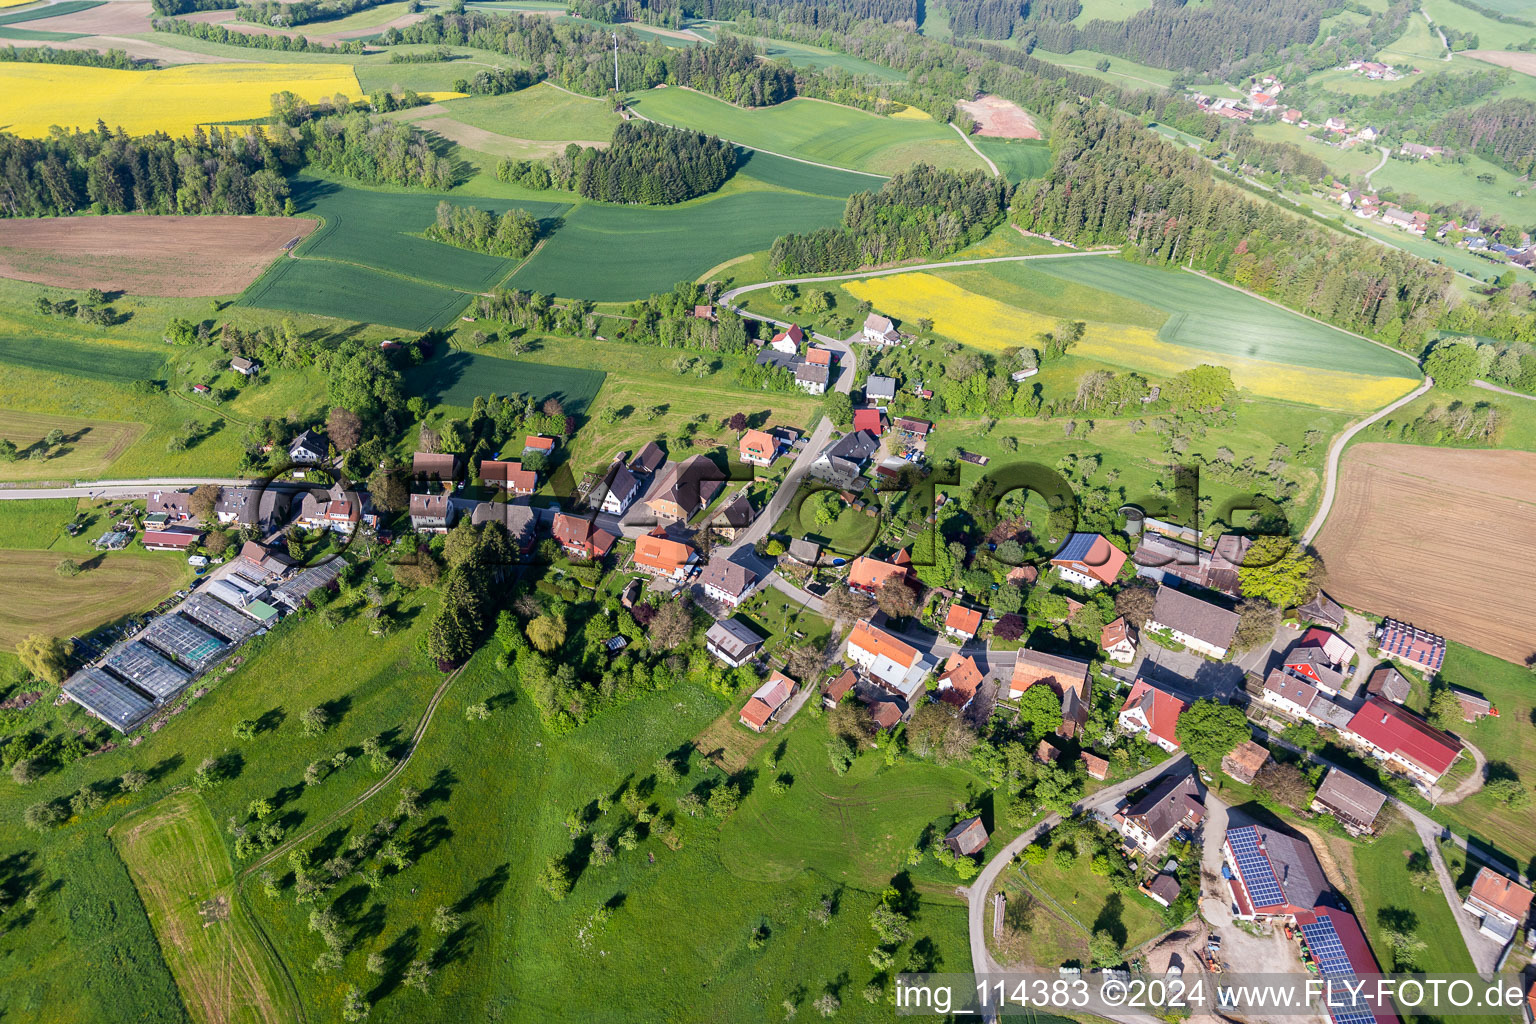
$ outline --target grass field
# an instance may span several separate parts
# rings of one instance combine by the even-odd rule
[[[449,691],[402,782],[425,792],[423,821],[400,833],[421,852],[373,897],[347,901],[346,930],[357,937],[342,974],[361,979],[364,954],[379,950],[391,965],[382,977],[362,982],[373,1006],[370,1022],[420,1021],[447,1005],[465,1019],[664,1020],[683,1022],[781,1020],[786,997],[811,1017],[810,1002],[831,986],[843,1002],[837,1020],[873,1023],[890,1019],[889,1006],[867,1004],[858,994],[874,972],[865,959],[875,940],[867,921],[877,890],[901,870],[904,837],[872,815],[859,816],[855,833],[844,832],[838,807],[820,794],[845,799],[858,779],[859,800],[889,781],[925,801],[935,815],[966,794],[963,775],[939,769],[878,769],[870,753],[841,781],[827,768],[817,723],[794,724],[784,762],[796,777],[788,795],[771,795],[760,763],[749,764],[741,809],[723,828],[711,819],[675,815],[683,846],[674,852],[652,835],[604,867],[586,861],[587,837],[573,844],[561,822],[567,813],[634,784],[661,813],[672,815],[677,795],[722,780],[719,771],[691,749],[690,741],[730,708],[728,701],[687,683],[641,697],[563,737],[543,731],[532,706],[482,654]],[[915,943],[897,952],[899,969],[916,948],[940,970],[963,970],[969,962],[964,907],[949,897],[923,894],[914,918]],[[253,904],[277,946],[306,963],[316,946],[304,908],[252,894]],[[334,978],[295,968],[294,977],[311,1020],[334,1020],[340,994]],[[546,858],[572,856],[575,886],[563,902],[552,902],[535,884]],[[823,836],[811,859],[838,867],[835,876],[794,867],[805,832],[784,838],[777,824],[785,816],[802,816],[810,834]],[[390,789],[337,826],[337,843],[388,813],[395,796]],[[399,985],[399,971],[412,956],[434,964],[432,1001]],[[688,758],[685,777],[677,786],[655,785],[650,765],[665,754]],[[455,906],[465,920],[463,935],[436,936],[427,926],[437,905]],[[590,833],[606,836],[623,829],[628,817],[616,803],[607,816],[595,816]],[[834,896],[834,912],[825,928],[807,915],[824,894]],[[464,707],[488,699],[495,710],[487,722],[466,722]],[[605,927],[585,930],[596,908],[607,905],[613,913]],[[765,928],[764,948],[749,948],[750,935]]]
[[[834,67],[852,74],[867,75],[887,81],[905,81],[907,76],[900,71],[851,55],[804,44],[776,39],[764,39],[763,55],[772,60],[787,60],[796,67],[808,67],[815,68]]]
[[[973,136],[971,140],[984,155],[990,158],[1008,180],[1017,183],[1027,179],[1040,177],[1049,171],[1052,159],[1048,144],[1041,140],[1017,140],[980,136]]]
[[[0,437],[10,441],[24,454],[12,463],[0,463],[0,481],[36,479],[88,479],[100,475],[145,432],[146,426],[140,423],[119,422],[0,409]],[[63,430],[65,442],[53,450],[48,458],[34,460],[24,455],[54,429]]]
[[[1081,6],[1081,12],[1072,20],[1074,25],[1082,26],[1094,20],[1121,21],[1150,6],[1149,0],[1086,0]]]
[[[1380,151],[1369,145],[1357,145],[1346,149],[1314,139],[1303,128],[1277,121],[1255,125],[1252,129],[1255,135],[1263,139],[1294,144],[1307,153],[1323,161],[1336,177],[1351,176],[1362,176],[1376,166],[1380,158]],[[1360,181],[1362,177],[1354,177],[1354,181]],[[1393,162],[1389,161],[1387,167],[1391,167]]]
[[[1086,871],[1088,852],[1080,848],[1078,861],[1064,869],[1050,857],[1040,864],[1024,866],[1018,868],[1037,895],[1044,897],[1046,905],[1060,917],[1065,917],[1075,935],[1068,938],[1057,934],[1056,941],[1065,941],[1069,947],[1086,953],[1089,936],[1100,928],[1109,930],[1127,950],[1133,949],[1164,931],[1166,924],[1159,907],[1138,893],[1115,894],[1106,879]]]
[[[204,799],[195,792],[184,790],[125,818],[110,830],[136,886],[190,1014],[198,1022],[249,1022],[275,1024],[294,1020],[296,1008],[276,965],[252,928],[244,908],[235,896],[233,865]]]
[[[844,168],[888,175],[922,161],[944,168],[973,169],[983,165],[950,127],[930,121],[878,116],[835,104],[801,98],[764,109],[746,110],[685,88],[652,89],[631,98],[631,103],[643,116],[724,137],[742,145]]]
[[[843,200],[770,191],[754,191],[701,200],[666,209],[584,203],[567,216],[562,226],[509,282],[509,286],[546,293],[604,301],[626,301],[669,289],[680,280],[692,280],[707,270],[735,256],[767,248],[778,235],[834,224],[842,217]]]
[[[1506,223],[1520,223],[1528,217],[1532,201],[1528,183],[1505,170],[1469,154],[1462,162],[1454,163],[1437,160],[1391,160],[1371,178],[1373,185],[1426,199],[1451,200],[1478,206],[1485,212]],[[1479,180],[1480,175],[1492,175],[1492,185]]]
[[[51,5],[39,4],[25,11],[16,11],[0,16],[0,25],[11,25],[76,13],[101,6],[102,0],[64,0],[64,2]],[[19,7],[34,0],[0,0],[0,9]]]
[[[587,410],[603,385],[604,375],[601,371],[504,359],[452,350],[414,368],[405,376],[408,392],[425,395],[432,404],[471,408],[476,396],[528,394],[540,402],[549,397],[558,397],[568,414],[579,415]]]
[[[280,260],[240,296],[239,303],[244,306],[304,312],[346,320],[382,324],[416,332],[449,325],[469,301],[469,295],[444,287],[403,278],[360,266],[316,259]]]
[[[162,371],[165,359],[164,354],[130,343],[115,343],[105,341],[75,342],[60,339],[20,336],[3,333],[0,337],[0,362],[45,372],[97,380],[123,382],[157,377]]]
[[[607,143],[620,120],[606,100],[576,96],[542,83],[516,92],[497,96],[476,96],[444,102],[443,107],[453,118],[482,129],[521,139],[552,141],[585,140]],[[454,77],[472,77],[473,68],[464,68]]]
[[[1423,415],[1432,405],[1443,410],[1455,401],[1471,407],[1489,403],[1500,410],[1504,425],[1493,444],[1486,446],[1536,452],[1536,401],[1499,394],[1471,385],[1452,390],[1436,388],[1359,434],[1355,443],[1367,441],[1401,441],[1401,427]]]
[[[472,78],[482,64],[496,64],[506,66],[517,66],[518,62],[505,55],[483,50],[470,51],[453,49],[461,58],[453,61],[391,64],[386,61],[367,63],[354,62],[353,67],[363,91],[370,93],[383,89],[409,88],[419,93],[449,91],[457,79]],[[390,53],[434,49],[426,46],[403,46],[389,48]]]
[[[1207,361],[1229,367],[1236,382],[1260,395],[1348,410],[1375,409],[1416,386],[1409,359],[1192,274],[1175,274],[1108,257],[1086,257],[1072,260],[1043,260],[1029,265],[999,264],[975,270],[893,275],[846,283],[844,290],[906,320],[928,315],[943,336],[992,351],[1029,343],[1039,333],[1053,330],[1059,317],[1082,318],[1089,324],[1085,337],[1072,351],[1079,356],[1164,377]],[[1073,291],[1041,285],[1042,277],[1078,285]],[[1095,301],[1094,291],[1109,296]]]
[[[146,71],[130,71],[48,64],[7,63],[0,66],[0,88],[15,104],[3,128],[23,136],[44,136],[52,125],[91,127],[98,119],[135,135],[160,130],[176,135],[190,133],[195,125],[263,117],[269,113],[272,93],[288,89],[312,101],[339,92],[356,96],[360,91],[355,74],[346,65],[305,65],[248,63],[232,65],[194,65]]]
[[[1423,9],[1436,23],[1453,26],[1463,31],[1477,34],[1479,46],[1485,49],[1502,49],[1528,41],[1536,31],[1526,26],[1496,21],[1450,0],[1424,0]],[[1536,11],[1527,0],[1493,0],[1482,5],[1497,10],[1506,10],[1506,5],[1522,5],[1524,11],[1508,11],[1528,21],[1536,20]]]
[[[4,576],[4,602],[0,606],[0,646],[10,650],[20,640],[33,633],[65,637],[119,617],[150,608],[189,579],[192,573],[183,558],[171,552],[151,553],[132,551],[105,554],[82,564],[91,566],[74,578],[60,577],[56,568],[67,557],[58,551],[0,550],[0,576]]]

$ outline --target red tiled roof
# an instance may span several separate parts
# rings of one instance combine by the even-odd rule
[[[873,626],[866,621],[859,621],[853,628],[849,637],[849,644],[878,656],[882,655],[903,666],[910,667],[918,658],[917,650],[888,633]]]
[[[1372,695],[1350,721],[1348,729],[1375,746],[1438,776],[1448,770],[1462,750],[1460,742],[1448,734],[1434,728],[1410,711]]]
[[[525,441],[525,448],[529,448],[541,451],[553,451],[555,444],[554,439],[541,435],[528,435]]]
[[[763,431],[754,429],[745,431],[739,441],[739,451],[745,455],[751,455],[758,458],[769,458],[776,452],[778,445],[776,439],[771,435]]]
[[[1152,700],[1148,717],[1149,730],[1152,735],[1178,745],[1176,731],[1178,719],[1187,706],[1184,702],[1172,694],[1153,686],[1141,678],[1137,678],[1121,709],[1122,712],[1139,703],[1150,693]]]
[[[480,464],[480,475],[483,483],[502,487],[513,493],[531,493],[537,488],[537,473],[531,470],[524,470],[520,461],[505,461],[483,460]]]
[[[850,564],[849,585],[872,589],[877,589],[890,577],[904,578],[908,572],[905,566],[886,562],[866,556],[860,556]]]
[[[831,350],[816,346],[812,346],[808,351],[806,357],[808,362],[814,365],[819,365],[830,366],[832,354]]]
[[[1070,567],[1106,584],[1114,582],[1127,557],[1125,552],[1114,546],[1108,539],[1101,535],[1097,535],[1088,549],[1080,558],[1053,558],[1051,564]]]
[[[857,431],[862,430],[867,431],[877,436],[883,432],[883,418],[879,409],[869,408],[862,408],[854,411],[853,418],[853,429]]]
[[[1474,880],[1469,897],[1509,915],[1523,923],[1529,912],[1533,899],[1533,891],[1487,867],[1482,867]]]
[[[835,703],[841,700],[855,685],[857,678],[855,671],[850,668],[845,670],[829,684],[824,696]]]
[[[1086,766],[1090,776],[1096,779],[1103,780],[1107,777],[1109,766],[1108,760],[1085,751],[1081,751],[1079,756]]]
[[[938,691],[939,698],[962,707],[974,697],[982,681],[983,677],[973,657],[963,656],[957,651],[950,655],[939,678],[940,687]]]
[[[982,619],[982,614],[979,610],[968,608],[956,602],[951,604],[945,622],[945,627],[973,636],[979,631]]]
[[[638,565],[665,573],[670,574],[687,565],[695,550],[684,543],[666,537],[664,532],[659,529],[637,539],[634,554],[634,561]]]

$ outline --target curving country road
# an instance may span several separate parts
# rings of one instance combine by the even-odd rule
[[[1481,380],[1472,380],[1472,385],[1479,388],[1511,397],[1515,397],[1531,401],[1536,401],[1536,396],[1516,391]]]
[[[1381,154],[1381,158],[1377,165],[1365,173],[1364,178],[1365,184],[1370,188],[1371,177],[1385,166],[1390,155],[1390,151],[1387,147],[1381,146],[1377,146]]]
[[[983,153],[975,144],[971,137],[957,125],[951,123],[950,126],[958,133],[968,146],[990,169],[994,177],[1002,177],[1001,173],[994,162]]]
[[[1349,427],[1336,438],[1330,448],[1326,466],[1324,491],[1318,511],[1302,536],[1303,544],[1311,544],[1322,527],[1330,511],[1336,492],[1340,459],[1346,445],[1360,431],[1401,407],[1422,396],[1433,386],[1433,378],[1426,377],[1423,383],[1415,390]]]

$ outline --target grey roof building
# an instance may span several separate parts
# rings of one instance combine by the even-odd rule
[[[732,618],[718,621],[705,633],[705,644],[708,652],[734,668],[750,660],[761,648],[766,640],[740,620]]]
[[[154,710],[154,703],[143,695],[103,668],[93,666],[82,669],[67,679],[62,687],[63,694],[91,714],[120,732],[126,732],[138,724]]]
[[[870,375],[866,381],[864,389],[866,400],[872,404],[880,402],[889,402],[894,400],[898,384],[894,378],[877,375]]]

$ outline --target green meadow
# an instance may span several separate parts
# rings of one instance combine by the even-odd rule
[[[950,127],[925,119],[885,117],[818,100],[799,98],[768,108],[747,110],[690,90],[675,88],[657,88],[630,97],[630,104],[643,116],[727,138],[742,145],[853,170],[888,175],[922,161],[942,168],[973,169],[982,164]]]
[[[409,392],[424,395],[434,406],[473,407],[475,397],[492,395],[529,394],[539,402],[552,396],[560,401],[568,414],[580,414],[588,410],[602,386],[605,375],[602,371],[499,358],[455,350],[442,353],[408,371],[404,381]]]
[[[453,118],[475,127],[516,138],[543,141],[585,140],[607,142],[620,120],[605,100],[572,95],[544,82],[528,88],[499,96],[473,96],[443,102],[443,109]],[[465,68],[458,77],[472,77],[473,68]]]
[[[1018,140],[981,136],[972,136],[971,140],[983,154],[992,161],[1009,181],[1016,183],[1032,178],[1042,177],[1050,170],[1052,158],[1048,144],[1043,140]]]

